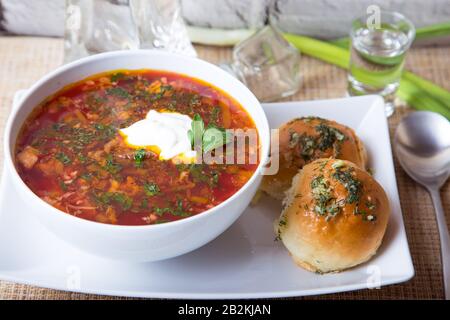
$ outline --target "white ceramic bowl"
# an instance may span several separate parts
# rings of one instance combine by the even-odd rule
[[[214,239],[225,230],[238,218],[254,196],[262,176],[263,165],[267,160],[269,145],[269,126],[264,112],[256,98],[243,84],[221,69],[204,61],[159,51],[141,50],[111,52],[88,57],[63,66],[47,75],[34,85],[30,89],[10,115],[5,132],[5,167],[12,175],[13,186],[24,201],[29,204],[30,212],[59,237],[84,250],[100,256],[129,261],[154,261],[174,257],[194,250]],[[188,75],[208,82],[223,90],[237,100],[247,111],[253,119],[259,132],[261,147],[260,165],[249,181],[231,197],[219,205],[200,214],[177,221],[158,225],[138,226],[119,226],[99,223],[81,219],[65,213],[51,206],[42,200],[30,190],[17,173],[13,159],[13,155],[16,139],[22,124],[31,111],[35,107],[47,97],[67,85],[95,74],[116,69],[153,69],[170,71]]]

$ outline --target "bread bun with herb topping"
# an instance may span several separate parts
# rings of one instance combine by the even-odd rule
[[[293,179],[292,187],[288,190],[281,215],[275,226],[277,238],[281,240],[297,264],[305,269],[320,273],[337,272],[360,264],[368,260],[375,254],[381,243],[387,226],[390,210],[388,199],[382,187],[368,173],[349,161],[339,160],[331,159],[320,159],[306,165]]]
[[[316,117],[305,117],[291,120],[279,128],[279,172],[275,175],[269,175],[265,176],[261,185],[261,189],[274,198],[282,200],[291,185],[292,179],[305,164],[320,158],[327,158],[331,157],[351,161],[361,168],[366,170],[367,155],[363,144],[352,129],[337,122]],[[272,153],[271,158],[275,157]]]

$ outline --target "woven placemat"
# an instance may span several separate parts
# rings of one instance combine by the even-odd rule
[[[379,289],[365,290],[306,298],[311,299],[443,299],[443,288],[438,236],[432,204],[428,194],[408,177],[395,161],[397,180],[408,239],[416,273],[415,277],[407,283],[389,286]],[[4,125],[10,110],[13,95],[17,90],[27,88],[39,78],[62,63],[63,53],[63,42],[59,39],[20,37],[0,37],[0,135],[3,136]],[[335,67],[304,56],[301,61],[301,69],[303,73],[303,85],[299,93],[288,100],[304,100],[343,97],[346,89],[346,72]],[[450,46],[440,48],[414,48],[409,55],[407,61],[407,68],[430,80],[450,90]],[[118,299],[118,298],[58,291],[0,281],[0,299]],[[231,54],[229,49],[198,46],[197,49],[200,57],[214,63],[229,61]],[[400,119],[412,110],[405,108],[398,108],[395,114],[389,120],[391,137]],[[450,221],[450,183],[447,183],[441,191],[444,209],[447,214],[447,221]],[[3,160],[3,145],[0,143],[0,167]]]

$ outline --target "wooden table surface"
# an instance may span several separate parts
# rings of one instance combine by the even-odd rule
[[[443,288],[438,235],[431,201],[427,193],[407,176],[395,160],[397,180],[408,239],[416,274],[414,278],[406,283],[384,287],[380,289],[370,289],[307,298],[312,299],[443,299]],[[3,129],[10,110],[13,95],[17,90],[27,88],[45,74],[62,64],[63,56],[63,40],[53,38],[17,37],[0,37],[0,134],[3,138]],[[296,95],[285,100],[307,100],[343,97],[346,90],[346,72],[338,68],[305,56],[302,56],[301,67],[303,75],[303,86]],[[407,59],[407,68],[428,79],[450,90],[450,47],[430,47],[428,48],[413,48]],[[0,281],[0,299],[119,299],[119,297],[110,297],[59,291]],[[227,48],[196,46],[200,58],[216,63],[228,61],[231,55],[231,50]],[[450,221],[450,183],[447,182],[441,193],[444,209],[447,215],[447,221]],[[389,120],[391,137],[400,118],[412,110],[401,106]],[[0,166],[3,160],[3,144],[0,144]]]

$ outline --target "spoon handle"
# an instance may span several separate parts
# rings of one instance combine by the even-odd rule
[[[443,277],[445,292],[445,299],[450,301],[450,238],[445,216],[440,196],[438,189],[429,189],[432,199],[434,205],[440,238],[441,246],[441,253],[443,269]]]

